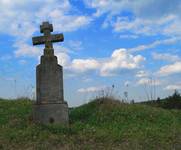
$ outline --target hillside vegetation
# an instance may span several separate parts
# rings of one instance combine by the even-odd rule
[[[180,94],[176,89],[174,93],[172,93],[174,94],[163,99],[158,98],[157,100],[153,100],[144,102],[141,102],[141,104],[145,104],[150,106],[159,107],[167,109],[177,109],[181,110],[181,96]]]
[[[107,99],[97,99],[87,104],[74,108],[70,109],[70,127],[65,127],[57,125],[48,125],[50,126],[37,125],[32,122],[31,115],[31,111],[32,101],[28,100],[0,100],[0,149],[35,150],[64,149],[77,150],[81,149],[90,150],[94,149],[99,150],[99,149],[108,150],[114,149],[116,150],[120,149],[141,150],[159,149],[170,150],[172,149],[181,150],[181,110],[169,110],[138,104],[124,104],[119,102],[119,101]]]

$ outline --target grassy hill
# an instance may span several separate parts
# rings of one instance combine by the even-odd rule
[[[48,126],[36,125],[32,122],[31,115],[31,108],[32,102],[28,100],[16,100],[12,101],[4,100],[0,100],[0,149],[8,150],[9,149],[22,150],[26,149],[31,150],[38,149],[42,150],[57,149],[67,149],[76,150],[81,149],[85,150],[100,149],[106,150],[116,149],[114,150],[123,149],[137,150],[162,149],[167,150],[176,149],[181,150],[181,110],[169,110],[138,104],[124,104],[114,100],[106,99],[98,99],[79,107],[70,109],[70,126],[66,127],[55,125]]]

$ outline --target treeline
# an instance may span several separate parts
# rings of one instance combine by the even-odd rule
[[[163,99],[157,98],[157,100],[153,100],[144,102],[140,102],[143,104],[149,105],[157,107],[161,107],[167,109],[181,109],[181,95],[176,89],[172,95],[167,97]]]

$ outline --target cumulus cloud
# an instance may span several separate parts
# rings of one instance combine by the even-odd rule
[[[181,62],[179,61],[177,62],[173,63],[175,64],[166,65],[160,68],[160,70],[158,72],[159,75],[163,76],[179,73],[181,73]]]
[[[77,92],[82,93],[92,93],[101,91],[106,89],[106,86],[92,86],[94,87],[81,88],[77,90]]]
[[[168,61],[175,62],[179,60],[180,59],[179,56],[170,54],[171,53],[152,53],[152,55],[153,59],[158,60]]]
[[[113,75],[118,71],[122,69],[126,69],[130,70],[135,69],[140,67],[140,63],[141,63],[146,59],[140,55],[138,55],[134,56],[126,51],[126,49],[116,49],[112,54],[110,58],[111,59],[106,60],[102,65],[101,69],[100,70],[101,75],[104,76],[108,76]]]
[[[176,0],[171,1],[169,0],[141,0],[137,1],[119,0],[84,0],[86,4],[88,7],[96,9],[96,14],[95,12],[94,16],[100,16],[106,13],[107,17],[103,23],[103,27],[107,27],[109,26],[113,27],[114,31],[118,32],[122,32],[127,31],[138,34],[149,35],[158,34],[162,34],[170,36],[171,35],[181,35],[180,18],[181,9],[181,5],[180,1]],[[120,17],[122,13],[122,12],[126,11],[130,12],[130,17]],[[115,18],[117,18],[116,20],[115,22]]]
[[[0,31],[3,32],[9,33],[11,35],[22,36],[27,34],[27,35],[31,36],[35,31],[39,25],[42,21],[49,20],[53,21],[55,25],[55,29],[57,30],[66,32],[67,31],[72,31],[77,29],[89,23],[90,19],[88,16],[70,14],[69,11],[73,11],[73,9],[71,5],[68,0],[60,0],[62,1],[54,0],[45,0],[42,4],[42,0],[32,1],[20,1],[16,0],[10,2],[0,1],[0,5],[1,11],[0,15],[1,21],[1,25]]]
[[[55,31],[68,32],[74,31],[88,25],[91,21],[91,17],[84,15],[76,15],[71,12],[74,12],[74,8],[70,4],[69,0],[44,0],[42,4],[41,0],[32,1],[12,0],[14,1],[5,0],[1,0],[0,3],[0,33],[4,33],[14,37],[15,39],[15,43],[14,43],[16,50],[15,55],[16,53],[16,56],[26,55],[24,54],[30,55],[31,51],[33,56],[36,52],[37,48],[33,48],[28,45],[28,42],[34,34],[38,31],[39,31],[39,26],[41,22],[49,20],[51,22],[53,22]],[[22,46],[24,48],[29,48],[26,50],[22,50]],[[21,42],[23,41],[24,43]]]
[[[99,72],[101,76],[112,76],[116,75],[122,70],[131,70],[139,68],[141,64],[145,59],[143,56],[139,55],[133,56],[135,55],[130,54],[126,49],[117,49],[115,50],[114,50],[111,56],[107,58],[103,58],[95,59],[92,58],[88,59],[73,59],[70,65],[69,69],[75,72],[80,73],[84,73],[88,71],[95,71]]]
[[[54,21],[54,26],[56,29],[57,30],[62,31],[64,32],[77,30],[79,28],[83,27],[87,25],[91,22],[92,19],[90,17],[86,16],[70,15],[66,15],[66,14],[62,12],[62,10],[57,9],[50,12],[49,11],[50,15],[50,19],[51,19],[53,23]]]
[[[97,60],[93,59],[75,59],[72,61],[71,70],[72,68],[75,72],[79,72],[80,73],[92,70],[95,70],[99,68],[100,66],[100,64]]]
[[[174,84],[166,86],[165,90],[181,90],[181,84]]]

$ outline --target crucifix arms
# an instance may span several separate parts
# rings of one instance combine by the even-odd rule
[[[60,42],[64,41],[64,37],[63,34],[55,34],[51,35],[51,32],[53,32],[53,28],[52,24],[49,24],[49,22],[43,22],[41,26],[40,24],[40,32],[44,34],[44,36],[40,36],[34,37],[32,38],[33,44],[34,45],[36,45],[45,44],[45,48],[53,48],[53,43],[56,42]]]
[[[62,42],[64,39],[63,34],[55,34],[48,37],[42,36],[33,37],[33,45],[36,45],[45,44],[46,46],[46,42],[54,42],[52,43],[57,42]]]

